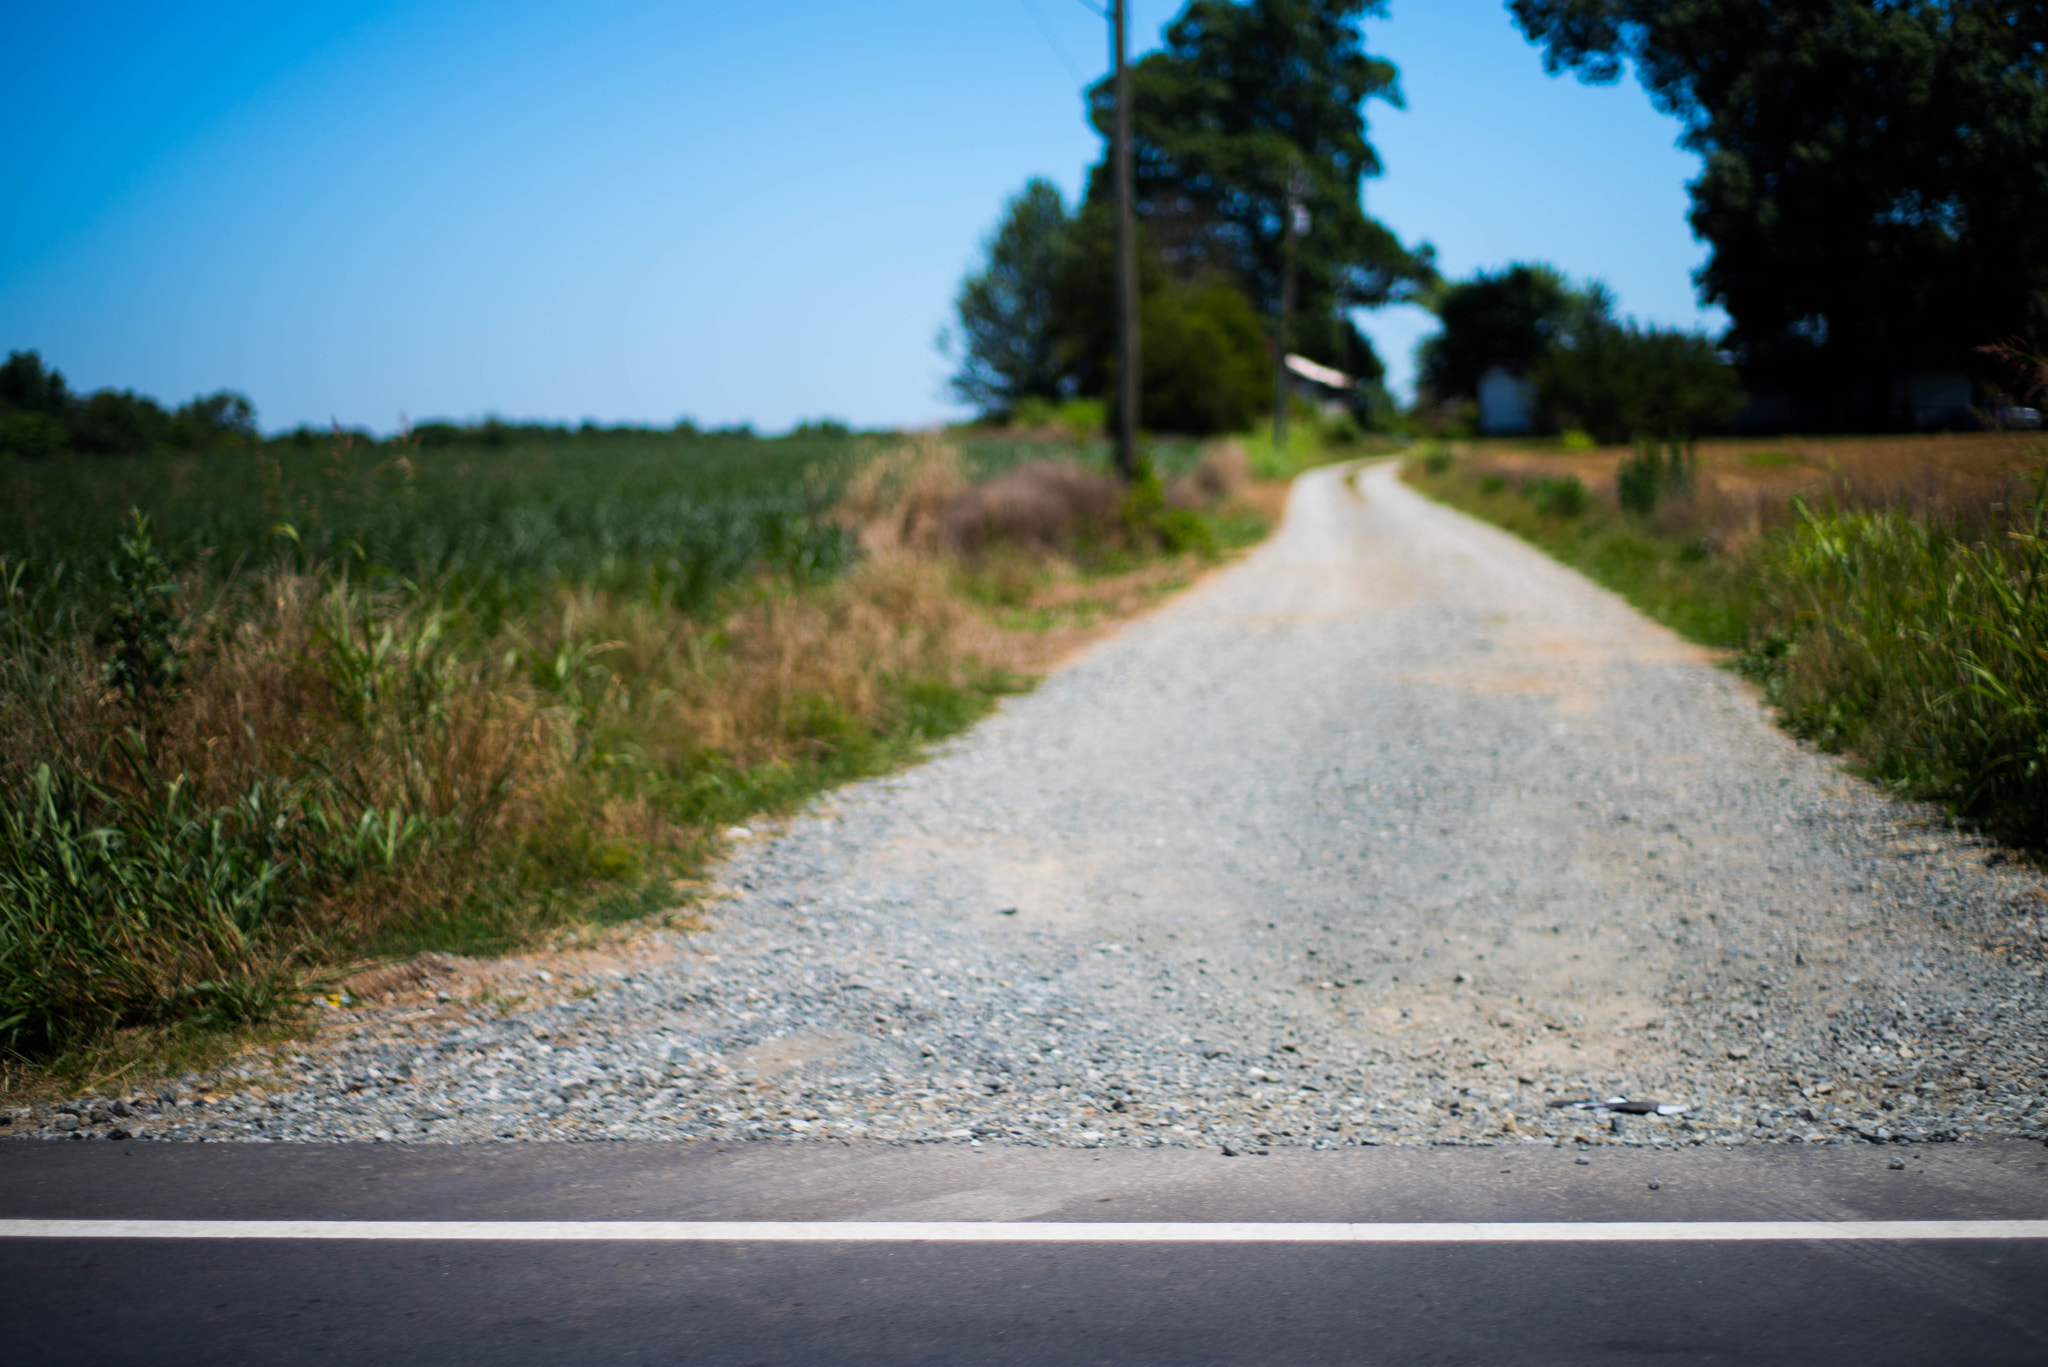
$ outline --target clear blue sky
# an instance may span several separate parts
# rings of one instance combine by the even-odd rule
[[[1079,88],[1106,60],[1102,24],[1074,0],[903,0],[779,5],[421,0],[411,3],[104,3],[0,7],[8,81],[0,87],[0,349],[37,348],[78,387],[129,386],[174,402],[226,385],[250,394],[267,429],[332,419],[389,431],[403,416],[748,422],[773,431],[805,416],[839,415],[864,425],[919,424],[950,416],[934,337],[1004,198],[1035,173],[1076,191],[1099,146],[1080,115]],[[1407,239],[1433,241],[1449,274],[1534,258],[1610,283],[1626,311],[1663,323],[1719,325],[1696,309],[1689,275],[1704,253],[1686,228],[1684,183],[1698,168],[1633,82],[1602,89],[1550,77],[1495,0],[1397,0],[1368,43],[1401,66],[1409,108],[1370,107],[1388,174],[1368,187],[1368,206]],[[1428,320],[1407,309],[1361,318],[1401,379]],[[1177,3],[1134,0],[1134,50],[1149,48]]]

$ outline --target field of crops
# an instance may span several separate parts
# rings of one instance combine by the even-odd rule
[[[347,434],[210,454],[12,462],[0,475],[0,1056],[85,1073],[122,1048],[152,1055],[290,1012],[347,964],[430,948],[485,953],[674,903],[673,879],[694,869],[725,824],[789,806],[826,785],[889,768],[978,716],[1019,678],[984,648],[1012,629],[987,619],[990,604],[1034,632],[1070,616],[1104,575],[1170,584],[1176,554],[1257,536],[1262,515],[1242,504],[1200,513],[1142,500],[1117,512],[1116,484],[1091,474],[1099,513],[1059,547],[1001,550],[980,568],[931,546],[863,547],[864,517],[901,530],[891,500],[920,499],[940,511],[990,479],[1048,459],[1101,471],[1107,448],[1015,432],[896,437],[812,429],[774,440],[735,434],[509,430],[377,442]],[[1152,455],[1166,476],[1184,475],[1206,456],[1197,443],[1159,443]]]

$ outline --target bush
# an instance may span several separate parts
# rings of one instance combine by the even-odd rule
[[[1684,497],[1690,494],[1692,483],[1691,456],[1676,442],[1639,441],[1633,453],[1621,461],[1617,469],[1617,497],[1623,509],[1647,516],[1653,512],[1663,496]]]
[[[1320,435],[1325,444],[1335,447],[1345,447],[1357,445],[1363,439],[1364,433],[1355,417],[1348,413],[1341,413],[1320,421]]]
[[[1146,429],[1199,436],[1247,430],[1270,401],[1271,371],[1262,324],[1243,294],[1225,282],[1213,281],[1198,285],[1167,284],[1149,295],[1142,304],[1143,351],[1142,418]]]
[[[1586,329],[1568,345],[1554,348],[1530,372],[1542,407],[1558,426],[1585,429],[1602,444],[1615,444],[1639,437],[1690,438],[1721,427],[1742,403],[1742,391],[1732,368],[1722,363],[1712,342],[1699,334],[1602,322]]]
[[[43,413],[18,410],[0,410],[0,458],[46,459],[63,454],[68,450],[67,434],[62,424]]]
[[[1546,516],[1569,518],[1579,517],[1587,511],[1589,500],[1586,488],[1576,476],[1566,476],[1562,478],[1538,477],[1524,486],[1524,492],[1530,497],[1538,512]]]
[[[1056,415],[1058,420],[1067,430],[1070,437],[1077,445],[1103,435],[1107,425],[1107,405],[1099,399],[1077,398],[1068,400],[1059,405]]]

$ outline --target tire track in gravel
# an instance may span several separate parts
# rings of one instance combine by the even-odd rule
[[[1425,1141],[1689,1143],[2042,1135],[2044,881],[1873,790],[1774,730],[1748,688],[1709,657],[1516,539],[1419,498],[1384,464],[1301,478],[1282,531],[1251,556],[1102,644],[914,771],[846,789],[732,859],[706,933],[653,933],[613,961],[542,989],[536,960],[490,970],[543,1000],[508,1016],[455,1004],[369,1012],[328,1032],[274,1091],[195,1106],[189,1096],[123,1123],[162,1138],[863,1138],[1064,1144],[1326,1145]],[[1684,1115],[1636,1118],[1552,1109],[1547,1101],[1616,1093],[1687,1105]]]

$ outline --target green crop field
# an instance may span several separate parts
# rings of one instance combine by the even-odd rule
[[[899,763],[980,715],[1016,678],[950,644],[975,590],[943,556],[869,563],[839,503],[861,469],[923,452],[970,481],[1049,457],[1105,469],[1108,447],[973,431],[937,440],[812,427],[774,440],[733,433],[427,427],[402,440],[306,435],[204,454],[23,460],[0,466],[0,1053],[86,1073],[125,1049],[146,1054],[288,1016],[336,965],[430,948],[485,953],[674,904],[673,879],[699,865],[723,825]],[[1110,526],[1087,574],[1132,570],[1159,548],[1124,526]],[[1237,545],[1264,525],[1240,507],[1203,514],[1202,545]],[[1195,468],[1201,443],[1159,441],[1150,455],[1167,478]]]
[[[566,584],[638,594],[693,609],[763,556],[798,572],[829,572],[845,562],[844,536],[819,521],[862,442],[851,436],[781,439],[637,433],[422,448],[344,438],[309,450],[278,442],[256,452],[16,463],[0,471],[0,559],[25,572],[12,607],[48,618],[93,600],[114,538],[132,506],[151,517],[158,546],[172,568],[228,577],[260,565],[345,568],[365,579],[392,577],[502,608],[517,608]]]

